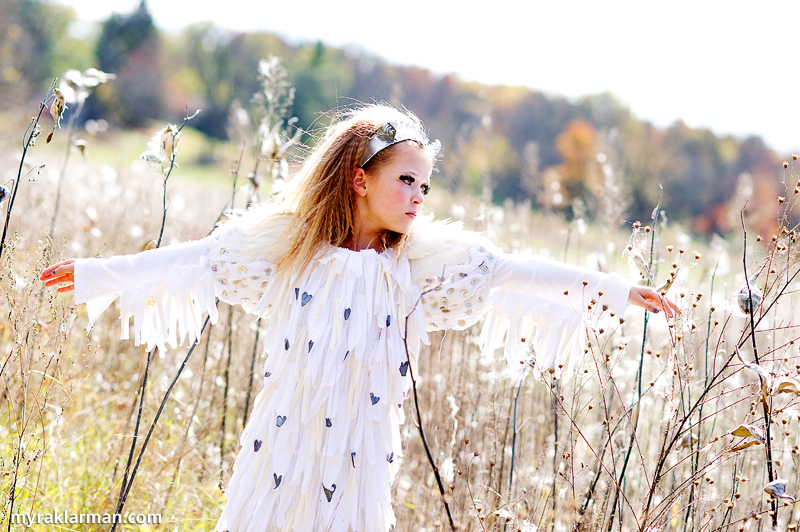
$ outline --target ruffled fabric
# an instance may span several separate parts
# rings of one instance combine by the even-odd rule
[[[411,281],[409,264],[406,260],[395,261],[389,252],[380,253],[370,250],[358,252],[332,248],[299,279],[284,278],[268,285],[259,304],[262,310],[266,304],[272,317],[267,324],[265,351],[264,388],[256,400],[250,419],[240,441],[242,446],[227,491],[230,497],[215,530],[222,531],[387,531],[396,524],[390,497],[390,486],[396,474],[402,452],[398,427],[404,422],[403,402],[410,383],[408,375],[409,359],[413,365],[424,328],[421,308],[414,306],[420,290]],[[408,318],[408,356],[403,341],[406,328]]]
[[[536,377],[552,367],[558,376],[566,377],[570,375],[586,342],[586,330],[603,328],[610,330],[619,326],[630,290],[630,284],[615,274],[611,275],[550,261],[530,255],[513,255],[503,254],[496,262],[489,308],[480,337],[480,345],[484,354],[491,357],[496,349],[503,348],[504,357],[509,363],[532,362]]]
[[[190,342],[199,338],[204,314],[208,313],[212,322],[217,320],[213,274],[208,263],[208,241],[202,240],[144,252],[136,255],[118,256],[107,259],[80,259],[75,261],[75,303],[86,303],[90,327],[111,303],[119,299],[121,325],[120,339],[130,338],[130,318],[133,317],[133,337],[135,345],[146,344],[149,350],[156,346],[163,350],[169,345],[175,348],[188,338]]]

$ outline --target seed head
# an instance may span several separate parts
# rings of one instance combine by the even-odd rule
[[[55,127],[61,128],[61,120],[63,116],[64,111],[68,108],[65,102],[65,99],[62,92],[57,88],[54,91],[54,99],[52,104],[50,108],[50,113],[55,123]]]

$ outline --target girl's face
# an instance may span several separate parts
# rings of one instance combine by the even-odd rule
[[[353,185],[356,195],[356,206],[354,235],[359,242],[369,242],[381,232],[387,230],[399,233],[407,233],[415,220],[421,213],[424,196],[429,191],[432,168],[432,160],[423,148],[412,142],[403,142],[386,149],[392,149],[391,157],[375,171],[366,172],[359,167],[354,173]]]

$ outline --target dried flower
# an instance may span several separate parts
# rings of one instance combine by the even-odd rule
[[[742,312],[746,314],[750,314],[751,310],[759,306],[763,298],[763,294],[759,288],[755,285],[757,274],[754,274],[749,281],[749,291],[748,288],[748,283],[745,283],[738,292],[736,297],[738,305]]]
[[[151,163],[158,163],[163,165],[172,161],[177,154],[180,146],[181,133],[176,125],[172,124],[168,125],[156,133],[147,144],[149,149],[142,153],[140,158]]]
[[[50,113],[55,123],[54,127],[61,128],[61,120],[63,116],[64,111],[68,108],[65,102],[65,99],[63,93],[57,87],[54,91],[54,99],[51,105],[50,109]]]
[[[787,483],[787,479],[777,479],[767,484],[764,488],[763,491],[775,497],[780,498],[790,499],[792,501],[796,500],[793,497],[785,493]]]
[[[90,90],[100,84],[117,78],[115,74],[104,72],[95,68],[89,68],[82,73],[77,70],[68,70],[64,75],[62,79],[63,83],[60,88],[67,102],[72,103],[83,103],[90,93]]]

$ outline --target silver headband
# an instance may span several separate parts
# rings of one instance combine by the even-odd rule
[[[396,122],[387,122],[371,135],[368,146],[359,166],[363,168],[377,153],[394,144],[405,141],[413,141],[424,147],[429,147],[432,149],[434,156],[438,154],[441,148],[441,144],[439,140],[430,141],[418,127],[409,122]]]

